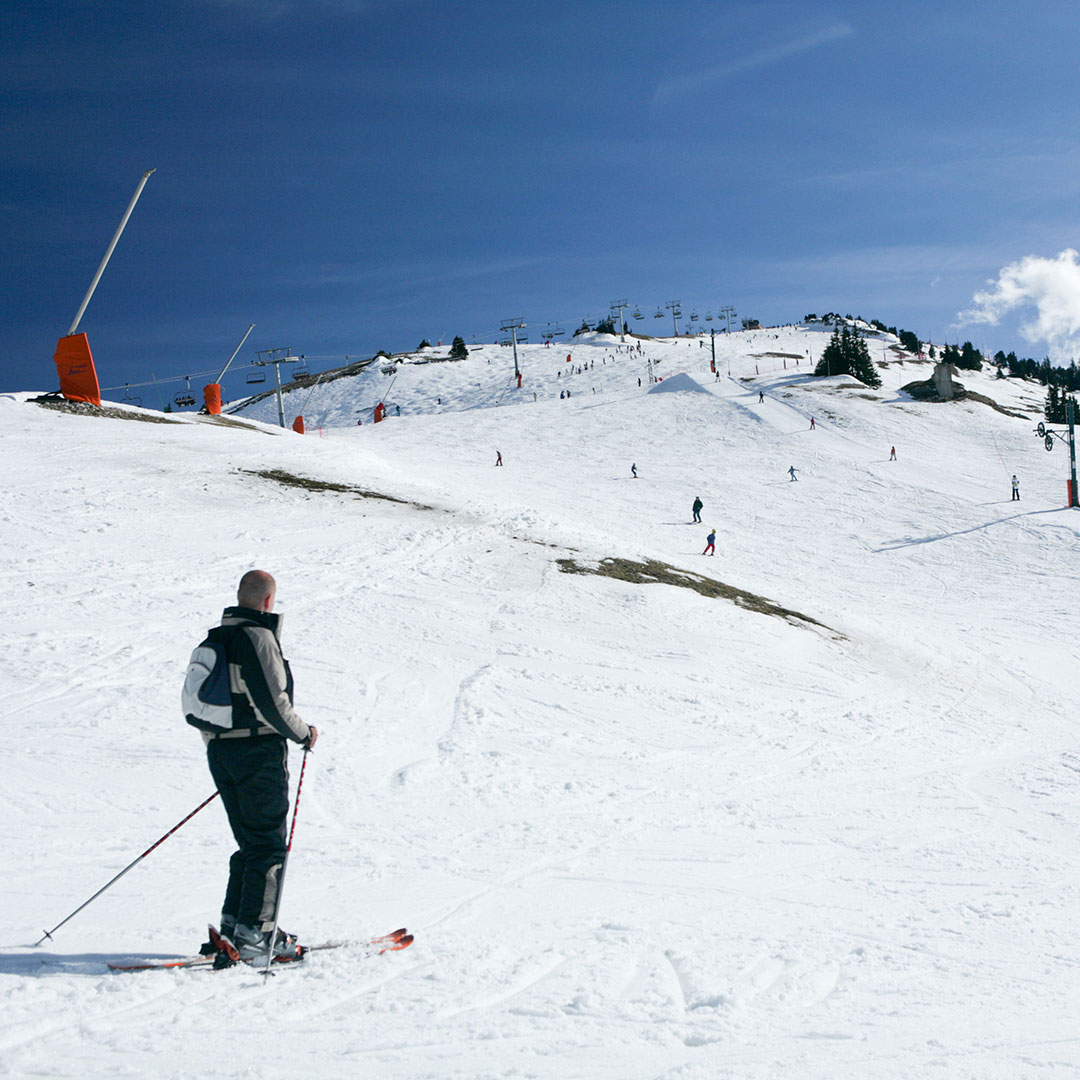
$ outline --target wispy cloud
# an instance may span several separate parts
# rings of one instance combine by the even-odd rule
[[[691,74],[660,83],[654,92],[653,107],[664,106],[679,98],[698,94],[721,82],[757,69],[772,65],[793,56],[845,38],[855,32],[848,23],[837,23],[813,34],[785,42]]]
[[[1045,342],[1054,360],[1075,354],[1080,338],[1080,256],[1076,250],[1066,248],[1053,258],[1031,255],[1009,264],[1000,271],[997,279],[989,282],[991,288],[973,294],[974,307],[960,313],[958,325],[983,324],[997,325],[1001,318],[1010,313],[1034,307],[1035,316],[1019,326],[1020,333],[1029,343]]]

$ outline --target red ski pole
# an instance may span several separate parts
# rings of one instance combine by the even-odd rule
[[[295,799],[291,825],[285,854],[278,880],[278,889],[275,907],[275,915],[273,927],[270,935],[266,965],[262,975],[267,976],[271,974],[270,967],[273,959],[275,942],[279,921],[284,882],[292,846],[304,777],[310,746],[305,745],[301,769],[298,780],[298,786]]]
[[[215,792],[140,855],[64,919],[50,930],[44,931],[44,936],[34,943],[34,948],[47,939],[51,939],[52,934],[104,892],[161,844],[214,799],[219,794]]]

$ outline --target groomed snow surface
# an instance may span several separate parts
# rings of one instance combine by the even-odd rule
[[[1043,388],[964,372],[961,381],[1026,420],[976,402],[916,403],[898,390],[931,367],[890,363],[882,390],[807,375],[827,336],[791,328],[717,339],[718,378],[697,340],[648,341],[632,356],[609,337],[519,350],[524,386],[513,388],[511,350],[488,344],[459,363],[407,363],[318,386],[307,402],[308,436],[274,430],[276,405],[262,402],[224,424],[183,416],[170,426],[61,414],[11,394],[0,399],[3,695],[8,751],[0,832],[5,858],[0,959],[0,1075],[18,1077],[743,1078],[1075,1077],[1080,1069],[1080,704],[1075,623],[1079,514],[1066,508],[1067,449],[1048,453],[1033,433]],[[221,805],[212,803],[38,949],[31,944],[213,792],[200,739],[178,713],[187,657],[253,566],[274,572],[300,712],[322,735],[308,762],[281,922],[308,941],[376,934],[405,923],[417,936],[412,949],[365,962],[339,949],[266,980],[250,969],[109,974],[108,960],[192,953],[218,915],[231,843]],[[767,598],[823,625],[767,615],[680,587],[562,571],[558,559],[595,569],[605,557],[667,563]],[[254,474],[268,469],[379,493],[403,502],[293,487]],[[683,373],[706,392],[649,393],[647,357],[665,379]],[[385,397],[388,421],[369,424],[370,407]],[[701,526],[689,522],[695,495],[705,503]],[[715,526],[717,557],[700,554]]]

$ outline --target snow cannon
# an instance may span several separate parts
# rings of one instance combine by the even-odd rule
[[[77,402],[84,402],[100,407],[101,403],[99,383],[86,333],[76,333],[59,338],[54,358],[60,379],[60,390],[66,400]]]
[[[210,415],[216,416],[221,414],[222,400],[220,383],[211,383],[204,386],[203,391],[205,411]]]

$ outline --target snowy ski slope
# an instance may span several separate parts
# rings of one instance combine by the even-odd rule
[[[7,859],[0,931],[0,1075],[43,1076],[492,1078],[1065,1077],[1080,1072],[1080,949],[1074,932],[1080,881],[1080,733],[1074,616],[1080,517],[1064,507],[1067,457],[1033,437],[1042,388],[963,372],[962,382],[1027,420],[976,402],[918,404],[897,391],[930,366],[889,364],[880,392],[806,373],[827,337],[795,327],[717,338],[718,379],[697,340],[648,341],[632,358],[608,338],[520,350],[523,388],[513,388],[511,350],[488,344],[458,363],[408,363],[316,387],[303,410],[310,434],[276,431],[276,405],[261,402],[224,425],[182,415],[166,425],[66,415],[0,396],[0,444],[4,448],[2,692],[9,751],[1,834]],[[30,945],[212,792],[199,738],[179,717],[178,694],[188,654],[254,565],[275,572],[299,710],[322,734],[308,766],[281,922],[310,940],[377,933],[405,923],[418,937],[410,951],[360,963],[342,949],[265,982],[253,971],[107,974],[109,959],[190,952],[218,912],[231,845],[215,802],[37,950]],[[559,559],[587,569],[611,558],[664,563],[762,596],[822,625],[762,613],[681,587],[561,571]],[[256,474],[272,470],[392,496],[401,502],[284,485]],[[683,372],[706,392],[668,391]],[[377,400],[391,406],[386,423],[367,422]],[[717,557],[701,556],[709,528],[717,528]],[[689,524],[695,495],[705,503],[702,526]],[[646,357],[665,380],[650,394]]]

